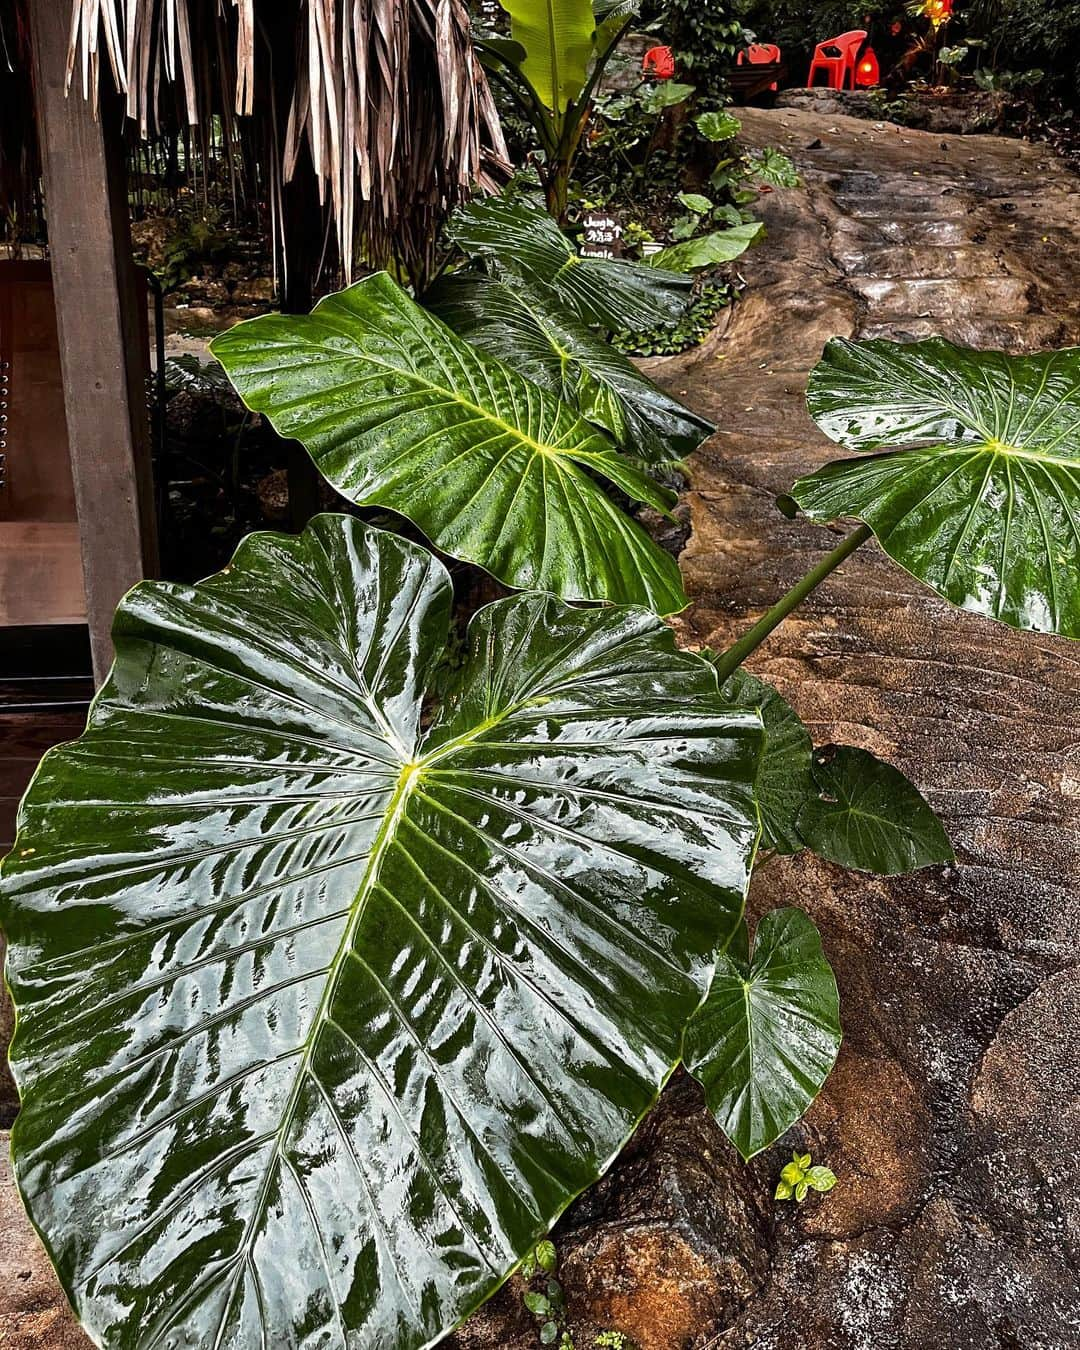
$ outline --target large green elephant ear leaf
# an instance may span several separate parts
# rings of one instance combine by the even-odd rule
[[[597,26],[591,0],[498,0],[502,7],[512,18],[512,39],[524,49],[525,57],[521,64],[521,70],[544,106],[553,112],[562,113],[580,94],[585,84],[593,51],[593,37]]]
[[[744,1160],[767,1148],[798,1120],[817,1096],[835,1061],[841,1041],[838,989],[815,926],[799,909],[783,907],[765,916],[758,926],[751,960],[746,927],[719,962],[708,997],[687,1030],[686,1067],[702,1083],[709,1108]]]
[[[938,338],[906,345],[884,341],[832,341],[810,379],[807,405],[822,431],[851,450],[877,452],[866,458],[837,462],[799,481],[792,490],[796,501],[815,520],[854,516],[869,524],[887,553],[953,604],[1019,627],[1080,638],[1080,347],[1025,357],[961,348]]]
[[[653,328],[666,322],[678,322],[690,303],[693,283],[691,276],[625,261],[579,256],[569,240],[545,209],[524,199],[491,198],[469,204],[456,213],[448,226],[453,240],[472,258],[486,258],[520,275],[536,289],[552,291],[583,323],[613,330]]]
[[[677,564],[607,496],[591,475],[603,475],[633,498],[665,511],[673,499],[573,409],[491,356],[474,348],[414,303],[384,272],[323,300],[309,316],[267,315],[239,324],[210,344],[247,406],[266,415],[281,434],[301,441],[324,476],[345,496],[360,504],[385,506],[411,519],[443,552],[478,564],[513,588],[549,590],[565,598],[640,603],[664,615],[687,605]]]
[[[575,406],[583,417],[605,428],[627,454],[656,465],[688,456],[716,428],[655,385],[631,361],[542,292],[513,276],[500,281],[465,271],[444,279],[425,296],[425,304],[458,335],[502,360],[529,379]]]
[[[11,1058],[23,1099],[12,1146],[19,1187],[75,1307],[96,1343],[113,1347],[377,1346],[390,1350],[430,1346],[492,1292],[565,1206],[604,1169],[651,1104],[681,1053],[684,1027],[710,983],[715,951],[738,926],[756,831],[751,793],[761,733],[757,716],[726,709],[704,662],[679,654],[665,625],[643,609],[575,610],[544,594],[518,595],[475,616],[457,682],[432,720],[427,696],[447,635],[452,590],[445,569],[421,548],[345,517],[318,517],[300,537],[251,536],[224,572],[197,586],[141,584],[122,603],[115,626],[117,660],[80,740],[47,755],[21,808],[17,845],[3,867],[0,895],[18,1023]]]

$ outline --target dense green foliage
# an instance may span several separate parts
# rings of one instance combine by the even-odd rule
[[[1036,69],[1046,72],[1048,86],[1060,93],[1075,110],[1080,100],[1080,1],[1068,0],[983,0],[971,6],[966,32],[984,39],[990,64],[993,68],[1020,71]]]
[[[612,336],[612,346],[620,352],[632,356],[645,357],[675,355],[700,344],[714,328],[719,312],[734,301],[734,288],[730,285],[706,284],[700,290],[682,318],[674,324],[665,324],[638,330],[625,329],[616,331]]]
[[[743,27],[735,5],[726,0],[658,0],[647,8],[647,16],[654,18],[656,29],[676,54],[680,71],[696,85],[702,107],[714,107],[723,103],[727,86],[727,73],[744,41]]]
[[[810,384],[809,409],[823,430],[854,455],[800,481],[792,492],[809,516],[865,520],[725,653],[682,653],[660,617],[686,602],[677,564],[609,495],[609,488],[665,511],[674,498],[653,476],[712,429],[609,347],[610,329],[662,315],[687,323],[693,283],[679,272],[579,255],[547,212],[514,194],[464,210],[451,231],[467,262],[418,303],[382,272],[323,302],[308,316],[264,316],[219,336],[213,347],[246,403],[304,445],[328,481],[353,502],[408,516],[442,552],[479,564],[515,593],[475,612],[451,658],[451,577],[428,549],[347,515],[318,516],[299,537],[251,535],[222,573],[194,586],[144,583],[116,615],[117,660],[80,740],[47,755],[20,809],[18,842],[0,874],[0,903],[19,1028],[10,1053],[23,1098],[13,1148],[19,1187],[75,1307],[98,1342],[123,1350],[169,1345],[431,1347],[523,1263],[550,1278],[555,1254],[539,1241],[568,1203],[604,1171],[682,1058],[703,1084],[710,1109],[744,1158],[774,1144],[815,1098],[841,1043],[836,984],[812,921],[795,909],[764,916],[751,944],[744,899],[757,852],[812,850],[837,864],[887,875],[952,860],[952,847],[927,801],[899,771],[859,747],[815,747],[794,708],[741,664],[806,594],[869,537],[954,604],[1041,631],[1078,634],[1077,350],[1017,358],[935,343],[831,343]],[[526,1294],[542,1343],[572,1348],[561,1290],[553,1278]],[[780,1199],[827,1191],[836,1178],[798,1152],[781,1174]],[[728,252],[755,231],[741,224],[718,235]],[[687,213],[705,215],[705,193],[683,192]]]

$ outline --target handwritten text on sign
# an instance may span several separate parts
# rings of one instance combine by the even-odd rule
[[[580,254],[587,257],[612,258],[622,257],[623,251],[623,228],[621,222],[610,212],[595,212],[586,214],[583,220],[583,230]]]

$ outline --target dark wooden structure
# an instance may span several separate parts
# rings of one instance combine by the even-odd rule
[[[777,62],[746,63],[732,67],[728,73],[728,85],[733,101],[738,104],[746,104],[771,91],[774,84],[782,84],[788,74],[788,66],[782,61]]]
[[[55,425],[65,424],[70,451],[72,500],[78,525],[85,606],[96,677],[100,683],[111,661],[110,621],[117,602],[132,585],[157,568],[150,456],[150,434],[144,387],[145,306],[141,314],[130,243],[121,137],[110,133],[107,117],[81,96],[67,96],[65,76],[70,25],[69,7],[54,0],[28,0],[33,62],[35,113],[42,163],[60,362],[62,405],[55,408]]]
[[[49,264],[43,261],[0,261],[0,402],[3,406],[0,441],[0,626],[5,630],[27,626],[86,623],[86,608],[78,521],[68,443],[54,299]],[[6,672],[6,663],[0,666],[0,680]]]

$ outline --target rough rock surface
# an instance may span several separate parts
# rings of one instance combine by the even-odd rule
[[[691,1081],[680,1075],[607,1177],[568,1211],[556,1234],[578,1350],[602,1327],[622,1329],[641,1350],[1069,1350],[1080,1343],[1080,1194],[1074,1162],[1080,1147],[1080,979],[1075,934],[1080,928],[1080,649],[952,611],[868,545],[756,654],[752,665],[792,699],[818,739],[860,744],[893,760],[919,783],[949,825],[958,865],[892,881],[859,877],[810,858],[773,860],[757,871],[751,910],[797,903],[817,921],[841,983],[846,1041],[836,1070],[808,1117],[784,1142],[746,1167],[737,1164]],[[804,413],[805,377],[831,335],[945,336],[1016,351],[1080,341],[1078,185],[1041,148],[992,138],[949,138],[796,109],[744,113],[748,139],[788,149],[805,177],[805,188],[762,198],[770,238],[745,267],[750,289],[728,325],[695,353],[655,365],[655,374],[723,428],[697,457],[691,502],[694,532],[682,562],[695,605],[679,623],[686,645],[726,645],[834,542],[832,531],[780,516],[772,502],[796,476],[836,456]],[[0,1194],[0,1347],[5,1350],[79,1345],[9,1187]],[[457,1350],[532,1350],[538,1339],[514,1281],[447,1343]],[[778,1169],[795,1143],[839,1173],[837,1190],[795,1209],[769,1200]]]
[[[794,109],[829,116],[844,114],[880,122],[886,103],[891,120],[935,133],[962,134],[1003,131],[1014,110],[1019,115],[1023,110],[1023,103],[1005,91],[978,91],[970,89],[934,88],[908,88],[892,100],[881,89],[837,91],[821,86],[812,89],[796,88],[784,90],[776,98],[776,107],[787,110]]]

